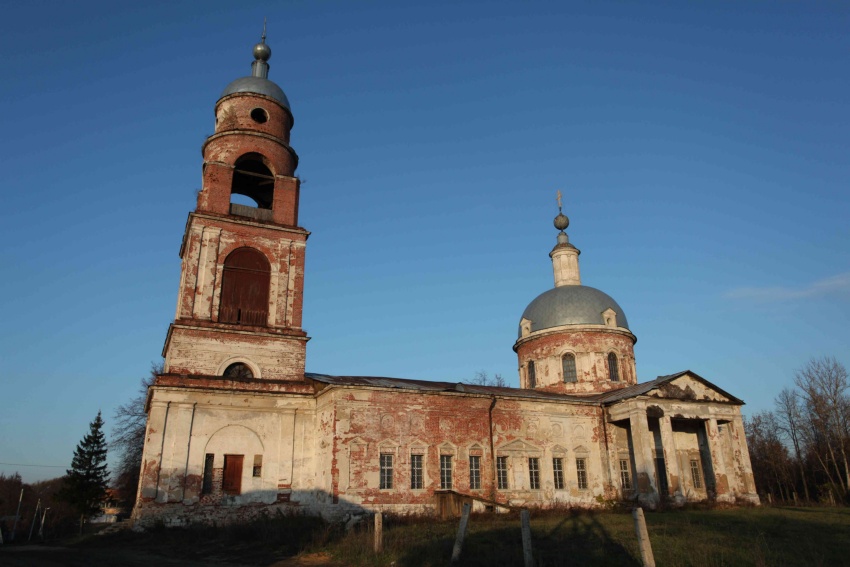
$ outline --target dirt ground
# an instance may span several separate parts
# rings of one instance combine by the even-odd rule
[[[188,561],[184,558],[168,558],[159,554],[147,553],[136,548],[118,549],[114,548],[104,549],[83,549],[37,545],[29,545],[21,546],[7,545],[0,547],[0,564],[4,567],[102,567],[119,565],[129,567],[149,567],[153,565],[168,567],[173,566],[198,567],[212,565],[224,567],[241,567],[243,564],[222,561],[218,562],[213,558],[205,558],[201,561]],[[332,562],[329,555],[322,553],[314,553],[301,555],[272,563],[267,567],[343,567],[339,564]]]

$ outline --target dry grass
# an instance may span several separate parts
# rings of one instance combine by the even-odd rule
[[[369,524],[347,533],[314,517],[277,515],[240,525],[153,529],[140,535],[128,532],[88,538],[70,545],[67,552],[51,552],[48,563],[41,563],[39,554],[8,554],[0,547],[0,564],[21,565],[210,565],[297,565],[308,564],[290,558],[323,559],[310,565],[427,567],[448,565],[458,521],[437,521],[432,518],[410,517],[384,517],[384,552],[377,556],[372,552],[373,538]],[[818,566],[850,564],[850,509],[840,508],[761,508],[693,509],[646,513],[646,519],[658,567],[671,566],[803,565]],[[538,566],[585,565],[640,565],[632,518],[627,511],[592,512],[562,509],[532,512],[531,524],[535,558]],[[518,515],[473,515],[470,520],[461,563],[467,566],[522,565],[522,550]]]

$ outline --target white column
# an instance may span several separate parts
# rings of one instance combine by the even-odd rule
[[[715,490],[717,500],[722,501],[733,499],[729,492],[729,485],[725,460],[721,444],[716,418],[709,418],[705,423],[707,437],[711,460],[712,469],[715,479]]]
[[[198,263],[194,307],[193,314],[196,319],[211,320],[212,304],[217,266],[219,240],[221,229],[212,227],[204,227],[201,239],[201,246]]]
[[[636,468],[635,472],[636,486],[640,500],[653,504],[657,501],[657,490],[655,476],[654,450],[654,440],[649,428],[645,408],[635,408],[630,413],[630,429],[634,459]]]
[[[659,420],[667,477],[668,488],[674,497],[677,503],[681,503],[684,499],[681,487],[681,473],[679,465],[678,456],[672,429],[671,418],[667,415],[663,415]]]

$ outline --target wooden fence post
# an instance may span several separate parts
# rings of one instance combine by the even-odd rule
[[[452,553],[451,562],[453,565],[459,561],[468,521],[471,508],[471,504],[467,502],[463,504],[463,509],[461,519]]]
[[[644,567],[655,567],[655,563],[644,515],[642,508],[638,507],[632,511],[635,524],[635,529],[641,554],[642,562]]]
[[[380,512],[376,512],[374,519],[374,552],[377,554],[383,552],[382,529],[382,512],[378,511]]]
[[[525,567],[534,567],[532,548],[532,543],[530,529],[529,512],[527,509],[523,509],[520,514],[521,518],[521,526],[524,563]]]

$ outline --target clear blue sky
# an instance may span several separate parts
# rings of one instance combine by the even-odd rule
[[[555,190],[562,190],[571,239],[581,250],[582,281],[617,298],[637,336],[636,355],[640,380],[689,368],[747,401],[746,413],[772,407],[772,399],[810,357],[829,354],[850,366],[850,159],[850,8],[846,3],[692,2],[655,3],[555,2],[289,2],[285,3],[221,2],[68,3],[34,1],[7,5],[0,25],[2,204],[0,208],[0,359],[0,462],[68,466],[73,449],[100,408],[109,427],[115,406],[131,398],[160,351],[176,305],[181,233],[201,180],[201,142],[213,131],[213,106],[227,82],[249,73],[252,46],[268,16],[271,74],[292,101],[295,123],[291,141],[301,157],[301,224],[313,233],[308,241],[304,325],[309,334],[307,371],[462,381],[483,370],[518,382],[513,344],[523,307],[553,284],[548,253],[555,241]],[[20,471],[28,481],[60,474],[62,470],[0,465],[0,472]]]

